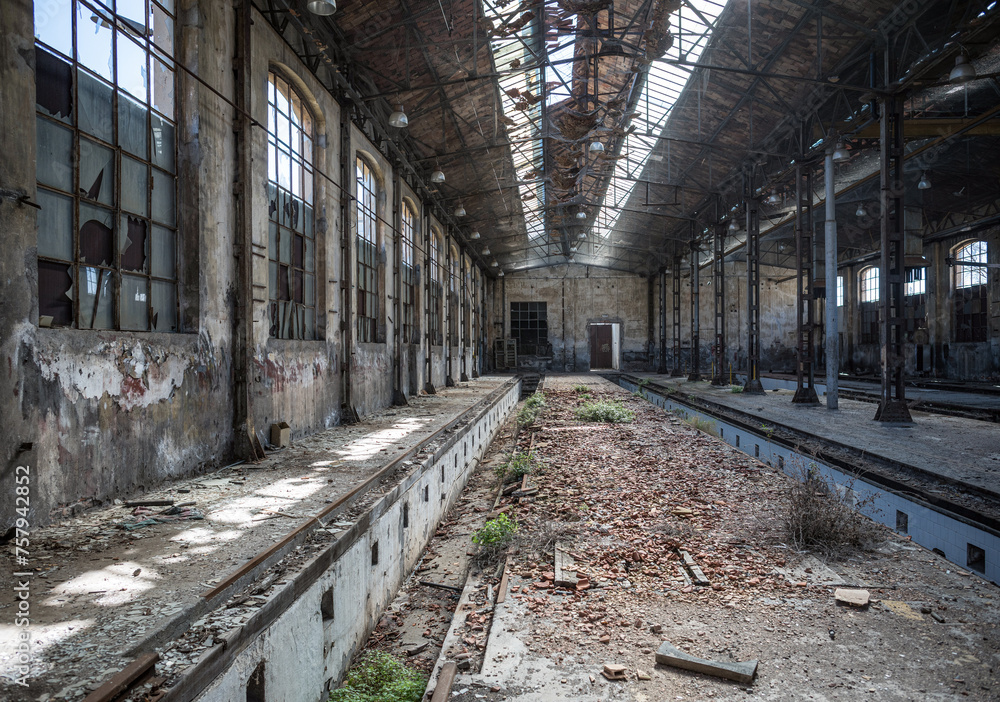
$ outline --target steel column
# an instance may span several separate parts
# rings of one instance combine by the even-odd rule
[[[455,341],[452,335],[453,317],[455,313],[454,294],[455,283],[453,279],[453,266],[451,236],[447,235],[444,240],[446,268],[445,275],[445,281],[443,293],[448,301],[445,307],[447,311],[445,342],[446,370],[445,387],[453,387],[455,384],[452,373],[452,346]]]
[[[828,149],[825,159],[825,212],[824,241],[825,253],[824,257],[826,298],[825,299],[826,323],[825,339],[826,403],[828,409],[838,409],[839,383],[839,330],[837,300],[837,272],[838,255],[835,189],[832,149]]]
[[[673,334],[673,367],[670,374],[674,378],[682,375],[681,352],[681,260],[679,256],[673,259],[672,280]]]
[[[715,341],[713,351],[715,362],[712,384],[717,386],[728,384],[725,372],[725,286],[724,271],[726,226],[716,225],[713,241],[713,275],[712,284],[714,288],[714,327]]]
[[[666,375],[667,371],[666,355],[667,349],[667,332],[666,327],[667,323],[666,302],[666,268],[661,268],[659,275],[659,318],[660,322],[659,337],[659,360],[657,369],[657,373]]]
[[[433,361],[432,357],[433,337],[434,331],[431,327],[431,305],[433,301],[432,290],[434,274],[432,270],[431,251],[431,243],[432,233],[430,223],[430,214],[426,211],[430,208],[426,208],[423,220],[424,260],[423,290],[425,323],[424,327],[425,351],[425,376],[424,391],[428,394],[437,394],[432,382]]]
[[[796,350],[796,389],[792,402],[797,404],[816,405],[818,401],[814,383],[813,360],[813,279],[812,174],[810,168],[803,171],[800,158],[795,167],[796,177],[796,210],[795,227],[796,249],[796,293],[797,315]]]
[[[468,334],[469,330],[469,326],[467,323],[467,316],[469,316],[469,300],[466,298],[469,293],[466,276],[465,255],[460,252],[460,284],[459,288],[460,294],[459,302],[460,306],[460,338],[461,342],[460,349],[460,382],[468,382],[469,378],[466,367],[467,348],[469,344]]]
[[[689,243],[691,249],[690,258],[691,315],[690,325],[691,329],[691,336],[690,347],[691,361],[690,372],[688,376],[688,381],[697,381],[701,379],[700,368],[700,313],[699,257],[698,242],[693,240]]]
[[[880,124],[881,228],[880,289],[881,384],[880,404],[875,415],[876,421],[913,422],[905,400],[904,371],[904,337],[905,333],[903,295],[905,273],[904,262],[904,184],[903,96],[891,95],[883,100]],[[887,78],[895,75],[891,49],[887,54]]]
[[[744,175],[746,218],[747,295],[747,375],[743,393],[763,394],[764,390],[759,379],[760,349],[760,261],[759,238],[759,202],[755,195],[752,180],[752,172]]]

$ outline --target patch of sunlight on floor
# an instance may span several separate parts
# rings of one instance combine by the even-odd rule
[[[387,429],[371,433],[346,445],[344,448],[335,451],[346,460],[364,460],[370,458],[383,449],[401,440],[420,429],[430,421],[428,419],[410,418],[402,421]]]
[[[115,606],[125,604],[133,600],[140,594],[155,587],[160,576],[148,567],[132,561],[111,564],[100,570],[89,571],[58,585],[50,591],[51,596],[42,603],[51,606],[58,606],[59,596],[66,597],[86,598],[93,595],[100,595],[92,600],[93,604],[101,606]]]
[[[95,622],[91,619],[77,619],[51,624],[32,623],[30,627],[31,656],[36,665],[33,665],[28,677],[34,678],[46,671],[38,669],[37,663],[41,653],[53,646],[59,644],[93,626]],[[21,664],[17,658],[19,638],[23,629],[10,624],[0,624],[0,677],[14,679],[21,676],[16,674],[16,667]]]
[[[281,509],[285,504],[275,504],[275,497],[264,497],[255,495],[235,499],[224,506],[207,514],[207,518],[215,522],[225,523],[237,527],[251,527],[259,523],[252,520],[265,510]]]
[[[171,537],[171,541],[183,542],[191,544],[210,544],[216,542],[224,542],[236,540],[242,536],[243,532],[236,530],[230,530],[217,532],[209,528],[199,527],[183,531]]]
[[[302,500],[312,495],[326,486],[326,482],[310,478],[305,480],[297,477],[279,480],[255,491],[255,495],[274,497],[291,500]]]

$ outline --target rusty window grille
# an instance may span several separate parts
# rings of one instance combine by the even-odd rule
[[[68,0],[56,9],[51,3],[35,2],[36,123],[38,223],[37,258],[40,326],[170,332],[180,328],[176,278],[177,244],[176,214],[175,73],[172,57],[175,18],[168,7],[149,0],[121,3],[116,13],[96,3]]]
[[[367,162],[359,156],[356,160],[357,207],[357,333],[359,342],[375,342],[377,331],[378,299],[377,270],[377,186],[375,173]]]
[[[511,337],[517,340],[517,349],[519,354],[530,355],[545,355],[549,346],[547,336],[547,302],[512,302],[510,307],[511,329]]]
[[[402,252],[401,261],[402,333],[403,343],[413,343],[415,339],[415,322],[414,249],[416,216],[410,204],[404,201],[402,209],[402,229],[401,244]]]
[[[443,292],[440,276],[440,247],[438,235],[432,235],[430,253],[430,289],[429,322],[432,345],[443,345],[443,333],[441,315]]]
[[[859,344],[880,344],[879,319],[879,308],[880,290],[879,269],[875,267],[870,267],[862,270],[859,277],[860,295],[859,324]]]
[[[955,283],[955,342],[985,342],[988,338],[988,304],[987,267],[962,265],[962,262],[986,264],[987,260],[987,245],[985,241],[974,241],[961,247],[954,253],[957,264],[954,269]]]
[[[270,335],[275,338],[312,340],[316,338],[316,253],[314,201],[313,136],[313,120],[303,99],[291,85],[278,73],[271,71],[268,76],[268,243]]]

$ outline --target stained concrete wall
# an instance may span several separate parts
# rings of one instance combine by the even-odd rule
[[[342,328],[354,324],[353,310],[344,308],[343,300],[356,301],[356,290],[341,291],[341,184],[351,193],[355,182],[340,184],[340,106],[255,10],[251,38],[251,114],[258,124],[267,125],[267,70],[277,68],[304,95],[316,122],[314,161],[318,172],[316,191],[317,340],[270,339],[268,309],[268,227],[266,131],[257,127],[251,132],[252,167],[248,193],[252,244],[252,290],[241,289],[237,274],[238,227],[233,186],[236,175],[235,107],[222,96],[234,96],[235,15],[232,5],[202,0],[179,0],[174,55],[206,84],[179,70],[176,76],[178,128],[178,292],[180,320],[177,334],[39,328],[37,256],[38,210],[17,200],[36,202],[34,13],[31,0],[0,2],[0,103],[4,106],[0,120],[0,224],[8,254],[0,258],[0,282],[5,303],[0,314],[0,350],[7,370],[0,375],[0,418],[6,439],[0,446],[0,488],[12,494],[15,467],[31,466],[31,524],[41,524],[67,513],[228,461],[236,448],[234,336],[238,299],[246,299],[253,319],[248,377],[251,419],[262,436],[273,421],[288,421],[296,438],[340,422],[345,358],[351,358],[352,400],[363,414],[391,403],[396,364],[403,364],[401,391],[417,393],[426,383],[426,343],[413,344],[399,357],[394,343],[392,271],[398,256],[391,237],[393,178],[389,162],[359,129],[352,129],[351,150],[363,149],[379,164],[386,195],[385,214],[382,306],[386,342],[345,348]],[[431,350],[435,384],[444,385],[444,349]],[[0,529],[6,530],[17,517],[13,500],[0,505]],[[422,222],[427,207],[407,188]],[[346,232],[352,266],[355,232]]]

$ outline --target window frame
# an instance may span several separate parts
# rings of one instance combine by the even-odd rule
[[[880,269],[876,266],[869,266],[860,271],[858,277],[859,305],[859,344],[881,344],[881,335],[879,326],[881,309],[880,300]]]
[[[379,228],[378,197],[381,189],[376,169],[370,161],[358,151],[355,164],[356,228],[356,287],[357,293],[356,330],[358,343],[374,343],[378,341],[378,323],[380,308],[379,302],[378,267]]]
[[[953,250],[955,264],[952,283],[954,287],[954,338],[956,343],[981,343],[989,340],[989,332],[988,269],[984,267],[962,266],[961,261],[980,263],[988,263],[988,243],[984,240],[965,241]]]
[[[441,275],[440,261],[441,245],[443,241],[442,236],[436,229],[432,229],[430,240],[430,265],[429,286],[430,290],[429,311],[429,333],[432,345],[443,345],[443,326],[442,322],[443,290]]]
[[[416,224],[417,216],[415,209],[405,198],[402,203],[401,214],[401,230],[400,234],[401,248],[400,272],[401,278],[401,330],[403,343],[413,343],[416,337],[415,312],[416,306],[414,261],[415,257]]]

